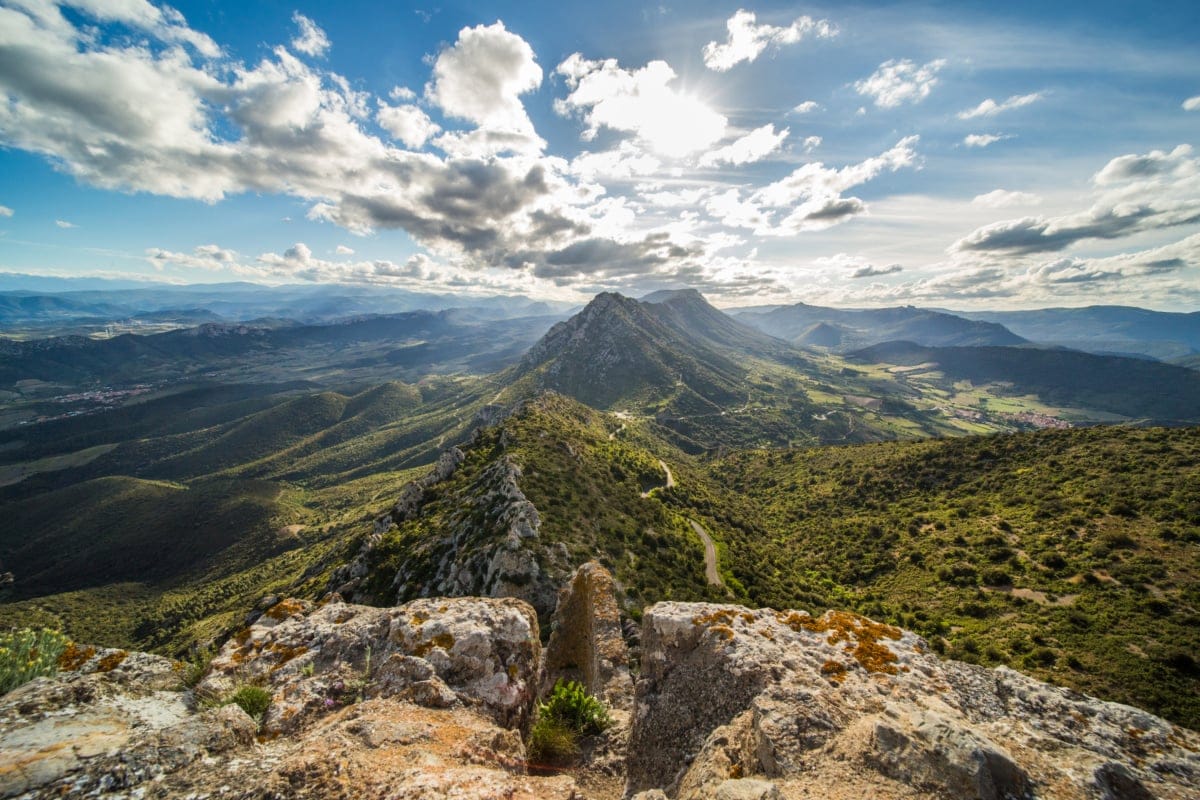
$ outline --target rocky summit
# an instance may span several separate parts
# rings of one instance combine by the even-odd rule
[[[72,648],[56,677],[35,679],[0,700],[0,797],[272,798],[891,798],[1090,798],[1194,798],[1200,795],[1200,735],[1141,711],[1038,682],[1007,669],[991,669],[940,659],[914,634],[847,612],[809,613],[666,601],[646,610],[640,629],[622,628],[608,573],[589,563],[563,588],[545,649],[534,608],[517,598],[430,598],[384,609],[345,603],[335,594],[319,605],[288,599],[277,602],[223,647],[194,688],[186,689],[183,665],[143,653]],[[556,677],[574,677],[609,704],[615,724],[586,745],[577,764],[553,769],[528,759],[525,742],[537,701]],[[227,698],[258,689],[265,705],[257,720]]]

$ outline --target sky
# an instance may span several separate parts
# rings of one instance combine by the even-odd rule
[[[796,302],[843,306],[915,305],[962,309],[1122,304],[1188,312],[1200,308],[1200,6],[1184,2],[717,3],[439,2],[182,2],[170,7],[141,0],[0,0],[0,273],[132,278],[173,282],[341,283],[479,295],[509,294],[577,301],[603,290],[635,295],[691,285],[722,306]]]

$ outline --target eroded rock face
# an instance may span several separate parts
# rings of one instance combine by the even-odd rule
[[[72,670],[31,682],[0,699],[0,795],[36,798],[102,796],[161,798],[197,797],[262,798],[458,797],[571,798],[578,794],[570,776],[528,776],[520,729],[528,722],[538,675],[540,648],[536,615],[530,606],[514,599],[434,598],[385,609],[333,602],[320,606],[292,599],[279,601],[222,649],[194,693],[183,690],[181,664],[148,654],[86,650],[73,655]],[[219,705],[244,686],[260,686],[272,699],[260,724],[235,704]]]
[[[662,788],[670,797],[948,797],[993,800],[1040,797],[1069,798],[1148,797],[1182,799],[1200,796],[1200,736],[1138,710],[1047,685],[1007,669],[989,669],[937,659],[918,636],[844,612],[829,612],[823,616],[702,604],[661,603],[646,611],[643,624],[642,665],[628,756],[628,793]]]
[[[225,696],[241,684],[269,685],[274,695],[262,729],[270,735],[288,734],[310,723],[313,715],[372,696],[395,697],[432,707],[471,706],[505,727],[522,728],[528,720],[534,698],[541,650],[536,615],[529,605],[513,599],[463,598],[430,598],[389,609],[332,602],[314,610],[308,603],[284,599],[222,648],[198,690],[208,696]]]
[[[611,574],[597,562],[588,562],[579,568],[572,579],[560,592],[552,624],[552,630],[544,658],[541,693],[546,695],[559,679],[580,681],[591,694],[604,700],[610,707],[627,710],[632,708],[633,683],[628,667],[628,654],[622,631],[620,615]]]

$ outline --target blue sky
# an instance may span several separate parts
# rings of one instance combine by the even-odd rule
[[[0,1],[0,259],[0,272],[133,277],[179,282],[341,282],[487,294],[512,293],[577,300],[602,289],[637,294],[665,287],[695,285],[720,304],[795,301],[840,305],[919,305],[1008,308],[1115,303],[1184,310],[1200,308],[1200,12],[1194,3],[902,3],[886,4],[702,3],[179,3],[173,8],[138,0]]]

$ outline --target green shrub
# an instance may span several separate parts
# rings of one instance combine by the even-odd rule
[[[537,720],[530,730],[527,753],[531,761],[549,764],[562,764],[572,761],[579,753],[578,734],[573,728],[550,716],[539,714]]]
[[[553,719],[580,734],[598,734],[611,724],[611,720],[602,702],[587,693],[583,685],[574,681],[563,682],[560,678],[555,685],[547,701],[538,705],[538,719],[546,717]]]
[[[0,633],[0,694],[4,694],[36,677],[53,675],[57,672],[59,658],[69,643],[67,638],[60,632],[48,629],[34,630],[25,628]]]
[[[243,685],[227,698],[227,703],[238,705],[243,710],[253,719],[260,724],[271,702],[272,696],[270,692],[261,687],[250,685]]]
[[[215,654],[215,649],[210,648],[198,648],[193,650],[184,664],[181,680],[184,687],[190,689],[196,687],[206,675],[210,664]]]

